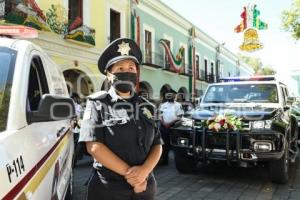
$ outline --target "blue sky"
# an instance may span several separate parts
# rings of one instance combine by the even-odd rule
[[[284,9],[291,8],[292,0],[227,0],[160,0],[163,2],[192,23],[221,43],[225,42],[225,47],[235,53],[242,53],[243,55],[257,57],[261,58],[263,64],[271,66],[280,74],[284,73],[287,74],[287,71],[291,69],[300,69],[300,58],[299,54],[300,50],[300,42],[296,42],[291,36],[290,34],[282,30],[281,25],[281,14]],[[259,32],[260,40],[264,45],[264,49],[251,53],[240,52],[239,47],[243,40],[243,33],[235,33],[233,30],[242,20],[240,16],[244,6],[250,3],[257,5],[258,10],[260,10],[260,19],[265,22],[270,26],[267,30],[263,30]]]

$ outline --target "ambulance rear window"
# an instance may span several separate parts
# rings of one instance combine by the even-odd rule
[[[0,47],[0,99],[0,132],[5,130],[7,125],[7,121],[9,105],[11,92],[12,82],[15,66],[15,64],[16,52],[8,48]]]

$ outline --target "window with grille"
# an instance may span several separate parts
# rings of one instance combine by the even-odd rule
[[[152,63],[152,33],[150,31],[146,30],[145,31],[145,62],[148,63]]]

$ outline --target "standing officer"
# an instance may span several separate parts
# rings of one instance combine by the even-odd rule
[[[106,74],[107,78],[111,83],[111,87],[106,91],[101,91],[94,94],[89,97],[81,126],[80,137],[80,142],[85,142],[88,151],[94,159],[93,165],[95,172],[89,181],[87,199],[90,200],[126,200],[133,199],[150,200],[154,199],[156,188],[156,182],[152,171],[160,159],[162,148],[161,146],[162,142],[159,131],[155,124],[153,114],[154,106],[146,100],[138,96],[135,91],[135,87],[137,82],[137,74],[142,58],[141,50],[133,40],[125,38],[121,38],[114,41],[104,50],[99,59],[98,66],[101,73]]]
[[[164,95],[164,97],[166,101],[160,105],[159,109],[160,115],[160,130],[164,144],[163,146],[163,150],[161,159],[159,163],[161,165],[167,165],[168,163],[169,157],[168,155],[171,148],[170,139],[170,132],[171,132],[170,128],[174,125],[176,121],[180,120],[180,119],[184,113],[181,104],[175,101],[176,96],[177,92],[170,88]]]

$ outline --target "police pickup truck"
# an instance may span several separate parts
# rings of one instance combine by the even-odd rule
[[[39,47],[28,41],[20,39],[15,39],[15,37],[31,37],[37,33],[34,29],[18,26],[0,26],[0,181],[0,199],[6,200],[17,199],[34,199],[38,200],[45,199],[66,199],[71,197],[72,189],[72,158],[74,145],[73,140],[73,136],[70,130],[70,120],[75,114],[74,102],[69,97],[65,81],[62,73],[57,66]]]
[[[195,171],[199,163],[205,164],[211,162],[218,161],[224,161],[230,164],[237,164],[242,167],[246,167],[256,165],[261,162],[268,163],[271,181],[278,183],[286,183],[288,179],[290,163],[295,162],[298,150],[297,142],[298,138],[298,127],[297,120],[294,115],[290,112],[291,100],[288,95],[288,91],[286,85],[278,81],[272,76],[257,76],[255,77],[231,77],[222,79],[222,82],[209,85],[198,107],[192,111],[172,128],[172,132],[170,136],[171,144],[174,150],[175,158],[175,165],[178,171],[183,173],[187,173]],[[235,119],[239,119],[240,127],[233,129],[216,129],[207,125],[212,119],[216,119],[218,115],[224,116],[228,114],[235,117]],[[218,124],[217,128],[221,128]]]

